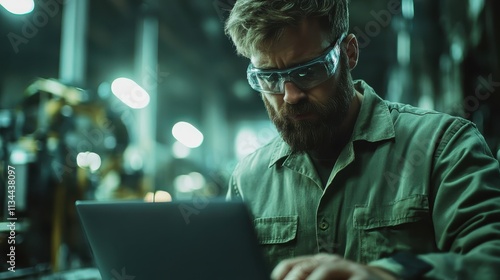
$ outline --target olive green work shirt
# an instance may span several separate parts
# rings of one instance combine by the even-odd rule
[[[242,199],[247,202],[254,216],[254,225],[265,255],[271,267],[286,258],[323,252],[338,254],[352,261],[384,267],[400,274],[402,268],[394,264],[389,256],[400,251],[410,252],[434,267],[426,275],[426,279],[500,279],[500,166],[473,123],[450,115],[383,100],[364,81],[355,81],[356,89],[365,96],[351,137],[341,152],[324,187],[310,157],[305,153],[292,153],[288,145],[279,137],[242,160],[236,167],[229,184],[227,199]]]

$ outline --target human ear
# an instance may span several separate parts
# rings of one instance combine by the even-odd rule
[[[347,53],[349,69],[352,70],[356,67],[358,61],[359,55],[359,48],[358,41],[355,35],[351,33],[351,34],[348,35],[344,41],[346,42],[346,53]]]

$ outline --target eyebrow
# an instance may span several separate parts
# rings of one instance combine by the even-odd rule
[[[342,33],[339,38],[335,41],[331,42],[330,44],[322,53],[302,62],[294,63],[287,67],[282,69],[268,67],[270,68],[264,68],[268,66],[264,65],[263,67],[256,67],[251,62],[250,64],[256,69],[267,71],[277,70],[278,71],[286,71],[287,69],[291,69],[303,65],[307,64],[323,56],[326,56],[338,43],[339,47],[339,48],[346,36],[346,34]]]
[[[265,65],[262,67],[255,67],[256,66],[252,64],[255,68],[261,70],[278,70],[280,71],[289,69],[297,67],[303,65],[307,64],[319,58],[324,56],[331,51],[331,50],[334,46],[334,44],[332,44],[326,48],[323,52],[318,55],[312,56],[310,58],[308,57],[301,62],[295,62],[285,68],[279,69],[281,68],[269,67],[266,65]]]

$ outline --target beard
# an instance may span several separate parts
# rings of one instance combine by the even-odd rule
[[[284,102],[281,108],[277,112],[272,106],[267,99],[263,97],[264,102],[270,118],[276,127],[282,138],[290,147],[293,152],[318,151],[337,149],[342,147],[335,147],[347,137],[341,127],[346,119],[349,108],[355,94],[352,79],[346,65],[343,60],[339,66],[340,71],[336,86],[332,89],[325,104],[321,104],[312,102],[307,99],[294,105]],[[291,116],[307,113],[313,113],[317,115],[318,119],[295,121]]]

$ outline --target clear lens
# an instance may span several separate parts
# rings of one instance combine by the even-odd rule
[[[324,82],[334,74],[338,65],[340,52],[339,42],[343,41],[344,35],[343,35],[329,52],[323,56],[317,58],[304,65],[285,70],[271,71],[273,70],[262,70],[255,68],[250,64],[247,70],[247,78],[251,87],[255,90],[261,92],[279,94],[284,92],[283,85],[286,81],[291,81],[298,87],[303,90],[308,90]]]
[[[279,91],[281,78],[279,74],[276,73],[248,72],[247,77],[250,85],[254,90],[262,92],[274,93],[278,93]]]
[[[331,76],[327,67],[321,62],[316,62],[316,63],[295,69],[287,73],[269,72],[248,72],[248,79],[251,87],[257,91],[269,93],[282,93],[282,86],[285,81],[292,81],[298,88],[305,90],[309,89],[327,80]]]
[[[262,74],[257,74],[257,79],[261,88],[265,91],[274,92],[275,92],[277,88],[278,90],[280,85],[281,79],[280,75],[276,73],[260,73]]]
[[[290,80],[296,84],[300,88],[306,90],[311,88],[324,82],[330,77],[329,72],[327,68],[324,63],[319,62],[314,64],[300,68],[294,71],[290,72]]]

